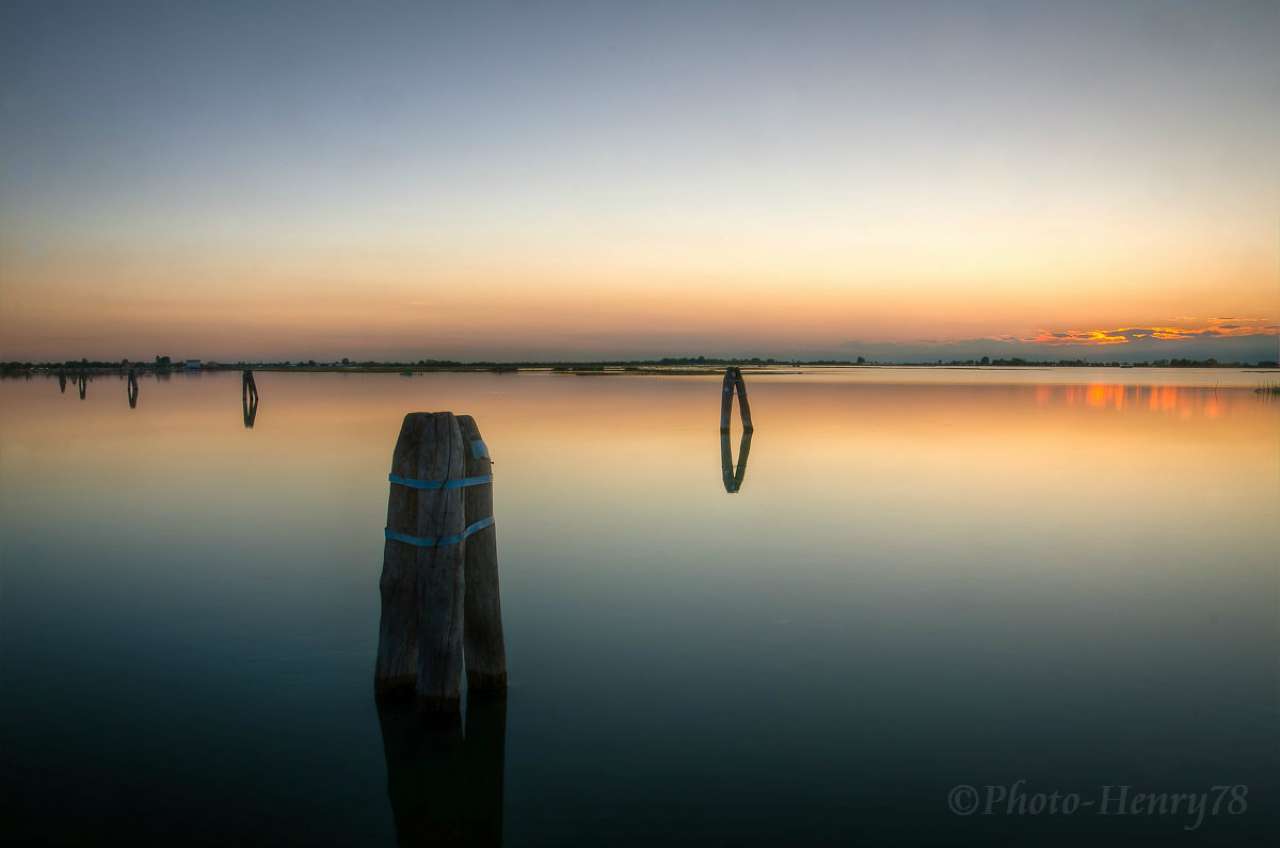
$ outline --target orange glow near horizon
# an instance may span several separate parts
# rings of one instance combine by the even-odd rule
[[[1210,358],[1258,362],[1276,358],[1280,301],[1277,211],[1276,9],[1179,8],[1162,29],[1141,9],[1034,4],[984,16],[954,3],[910,11],[899,4],[711,4],[583,14],[570,8],[459,9],[455,18],[426,3],[373,16],[354,6],[309,19],[261,8],[263,41],[247,44],[236,13],[176,6],[125,27],[121,15],[86,5],[73,27],[37,3],[14,14],[26,23],[0,29],[0,122],[0,359],[196,357],[215,360],[628,359],[694,355],[920,362],[983,356]]]

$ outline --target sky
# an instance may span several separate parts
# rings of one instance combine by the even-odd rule
[[[517,3],[7,2],[0,6],[0,359],[149,359],[158,354],[209,359],[585,359],[693,355],[929,360],[959,356],[1276,359],[1280,303],[1280,2],[937,3],[773,2]]]

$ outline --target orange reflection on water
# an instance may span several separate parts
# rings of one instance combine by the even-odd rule
[[[1143,386],[1097,383],[1081,386],[1063,386],[1041,385],[1035,388],[1035,400],[1038,406],[1045,407],[1058,405],[1122,411],[1128,406],[1185,418],[1195,417],[1218,418],[1228,411],[1228,402],[1224,393],[1215,388],[1175,386],[1171,385]],[[1245,402],[1248,398],[1237,392],[1235,402]]]

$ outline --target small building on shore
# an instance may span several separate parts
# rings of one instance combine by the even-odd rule
[[[187,359],[184,363],[184,369],[190,371],[197,370],[201,370],[202,366],[201,360],[197,359]]]

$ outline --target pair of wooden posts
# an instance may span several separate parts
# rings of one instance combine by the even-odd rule
[[[741,488],[745,475],[753,431],[753,427],[745,384],[740,368],[730,366],[726,371],[723,384],[720,425],[720,441],[723,485],[729,494],[737,493]],[[729,437],[733,397],[737,393],[742,427],[742,433],[737,464],[735,468]]]
[[[382,605],[379,642],[375,674],[375,694],[381,699],[412,696],[424,712],[454,715],[459,713],[464,666],[469,698],[504,694],[508,683],[501,613],[493,508],[491,459],[473,417],[446,413],[410,413],[404,419],[392,459],[381,586]]]

